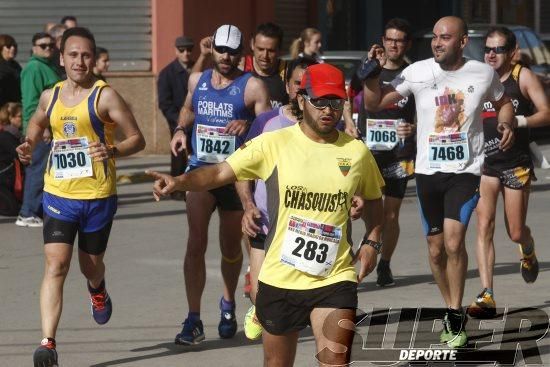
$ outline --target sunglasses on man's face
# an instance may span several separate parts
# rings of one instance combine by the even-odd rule
[[[313,99],[307,96],[304,96],[307,101],[315,108],[321,110],[325,109],[326,107],[330,107],[331,109],[339,111],[343,109],[345,101],[344,99],[335,99],[321,98]]]
[[[240,51],[239,49],[235,49],[224,46],[215,46],[214,49],[217,53],[222,54],[228,53],[231,56],[239,55]]]
[[[41,44],[36,44],[35,46],[39,47],[43,50],[47,49],[48,48],[53,49],[55,47],[55,43],[45,43]]]
[[[192,52],[193,47],[177,47],[178,51],[181,53],[186,52],[184,51],[191,52]]]
[[[507,53],[508,49],[508,48],[504,46],[490,47],[485,46],[484,48],[484,52],[485,54],[489,54],[491,51],[495,53],[496,54],[502,54]]]

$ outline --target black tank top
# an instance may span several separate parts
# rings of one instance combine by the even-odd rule
[[[518,128],[514,130],[515,136],[515,141],[513,146],[505,152],[498,148],[502,134],[497,131],[497,126],[498,122],[496,113],[490,101],[484,103],[483,114],[483,124],[485,147],[485,164],[495,168],[508,169],[520,166],[532,167],[532,163],[529,148],[529,128]],[[522,94],[519,84],[519,78],[522,66],[518,64],[514,66],[510,75],[503,83],[505,90],[505,94],[511,99],[514,109],[515,115],[520,115],[529,116],[533,114],[534,107],[532,102]]]
[[[369,112],[365,110],[364,104],[361,105],[359,110],[358,125],[364,138],[366,131],[366,119],[403,119],[407,122],[414,123],[415,109],[414,97],[412,95],[402,99],[393,105],[383,110],[376,112]],[[405,143],[402,147],[399,143],[392,151],[371,151],[379,165],[383,166],[387,164],[406,159],[412,159],[416,154],[416,149],[415,136],[405,139]],[[383,68],[380,75],[380,81],[381,85],[387,85],[397,77],[408,64],[404,64],[401,68],[393,70]]]

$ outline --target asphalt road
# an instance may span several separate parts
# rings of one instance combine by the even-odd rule
[[[106,257],[108,289],[114,303],[113,317],[106,326],[97,326],[91,318],[85,280],[74,262],[66,282],[64,309],[57,337],[61,366],[262,366],[262,347],[260,342],[250,342],[244,336],[241,323],[237,336],[230,340],[219,340],[217,332],[219,317],[218,303],[221,295],[220,255],[217,243],[218,215],[212,217],[209,234],[210,242],[207,254],[207,285],[203,300],[202,319],[205,325],[206,340],[196,347],[175,346],[173,341],[187,312],[182,267],[187,231],[184,202],[166,200],[156,203],[152,200],[150,182],[144,182],[140,172],[149,167],[168,171],[168,157],[150,156],[120,160],[119,207]],[[529,209],[528,222],[537,240],[537,252],[540,263],[540,274],[536,284],[526,285],[520,275],[517,249],[506,237],[502,216],[497,217],[495,294],[498,307],[504,308],[496,319],[487,323],[469,322],[467,328],[473,343],[470,349],[459,353],[459,359],[476,361],[497,358],[513,363],[518,340],[528,364],[550,365],[550,343],[547,332],[550,309],[550,248],[547,243],[550,236],[550,170],[537,170],[538,181],[534,185]],[[432,321],[440,315],[432,309],[443,305],[429,268],[425,241],[422,234],[413,181],[409,186],[401,214],[401,237],[392,264],[397,286],[389,288],[376,288],[374,275],[370,275],[360,286],[359,305],[369,315],[358,326],[353,355],[358,365],[369,365],[366,361],[396,361],[406,348],[427,348],[436,341],[440,323]],[[41,339],[39,306],[39,287],[43,270],[42,230],[15,227],[13,218],[0,217],[0,366],[30,366],[32,354]],[[466,240],[470,258],[464,305],[468,305],[481,290],[473,250],[475,231],[475,215]],[[314,341],[310,329],[305,329],[299,341],[296,366],[316,366]],[[241,321],[249,305],[248,300],[238,296],[237,315]],[[357,241],[363,233],[363,225],[356,221],[353,238]],[[525,365],[520,357],[514,364]],[[550,157],[550,148],[545,148],[546,155]]]

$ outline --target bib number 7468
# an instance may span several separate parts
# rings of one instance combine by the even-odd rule
[[[307,241],[301,237],[296,237],[295,242],[298,244],[292,252],[293,255],[297,257],[302,257],[309,261],[315,260],[316,262],[321,264],[325,262],[327,258],[329,247],[327,244],[323,243],[318,244],[316,241],[310,240]]]
[[[445,161],[462,160],[465,158],[464,147],[461,145],[454,146],[431,146],[432,161]]]

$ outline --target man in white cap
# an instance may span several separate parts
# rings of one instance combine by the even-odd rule
[[[238,69],[242,51],[242,35],[239,29],[232,25],[223,25],[218,28],[213,36],[212,53],[214,68],[191,74],[189,78],[188,91],[171,144],[172,153],[176,155],[180,151],[186,150],[190,157],[187,173],[197,168],[222,162],[243,143],[249,126],[255,116],[270,109],[269,94],[263,83],[249,73],[245,73]],[[223,295],[220,301],[221,318],[218,328],[220,338],[230,338],[235,335],[237,327],[234,296],[242,263],[241,238],[241,221],[243,209],[233,183],[211,190],[192,190],[187,192],[187,216],[189,228],[189,234],[184,263],[184,274],[189,311],[181,332],[175,338],[175,344],[196,344],[205,339],[200,313],[201,299],[206,280],[205,255],[207,244],[208,225],[213,211],[218,208],[220,219],[220,247],[222,255],[221,269],[224,285]],[[191,147],[187,145],[187,133],[191,130]]]

